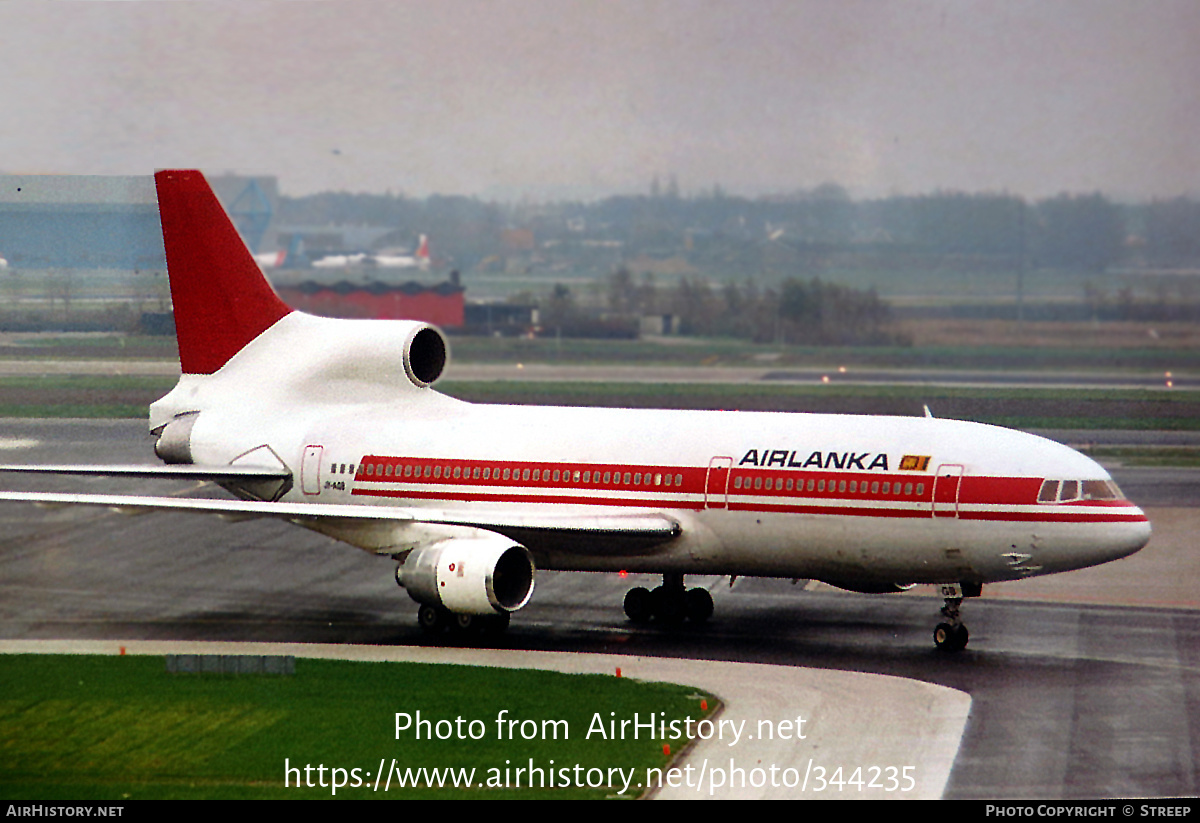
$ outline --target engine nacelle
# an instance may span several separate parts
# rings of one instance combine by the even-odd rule
[[[406,374],[415,385],[423,388],[435,382],[442,373],[448,360],[448,348],[445,340],[440,331],[431,326],[423,326],[415,329],[407,336],[403,349],[403,363]]]
[[[441,606],[453,612],[465,614],[488,614],[513,612],[524,606],[531,597],[534,585],[535,567],[530,553],[522,546],[502,536],[493,534],[479,537],[454,537],[411,552],[396,572],[397,581],[417,603]]]
[[[901,593],[913,588],[915,584],[905,584],[851,581],[829,580],[822,580],[827,584],[851,592],[869,594],[886,594]]]
[[[168,423],[154,432],[158,437],[154,448],[156,455],[166,463],[173,464],[185,464],[193,462],[191,447],[191,433],[200,412],[193,411],[176,416]]]

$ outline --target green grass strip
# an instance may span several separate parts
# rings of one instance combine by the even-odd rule
[[[344,769],[347,785],[337,790],[336,798],[602,798],[621,794],[623,783],[577,787],[614,767],[634,776],[630,795],[639,795],[648,768],[667,766],[661,739],[650,739],[644,727],[638,739],[605,739],[595,731],[595,722],[649,717],[668,723],[704,717],[695,688],[612,677],[449,665],[297,660],[294,675],[168,674],[162,657],[0,655],[0,795],[10,800],[52,800],[333,798],[333,767]],[[394,773],[390,790],[372,788],[382,759],[388,772],[392,763],[420,784],[400,789]],[[422,768],[472,772],[473,786],[437,785]],[[420,740],[411,730],[396,732],[396,712],[434,722]],[[515,772],[532,764],[553,787],[531,786]],[[519,724],[506,729],[496,718],[504,711]],[[295,787],[295,782],[322,782],[326,787]],[[285,761],[294,770],[285,788]],[[674,740],[671,749],[677,754],[685,741]]]

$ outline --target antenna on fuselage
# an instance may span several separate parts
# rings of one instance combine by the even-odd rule
[[[935,416],[933,416],[929,407],[927,404],[923,404],[924,413],[925,417],[931,419]]]

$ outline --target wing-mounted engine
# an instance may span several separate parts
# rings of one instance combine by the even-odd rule
[[[523,607],[531,597],[534,585],[535,569],[531,555],[524,547],[501,535],[478,530],[477,536],[453,537],[410,552],[396,573],[397,581],[415,601],[424,605],[439,606],[453,613],[478,615],[510,613]]]
[[[835,580],[827,579],[821,581],[827,584],[851,592],[869,594],[887,594],[900,593],[912,589],[915,584],[905,584],[867,580]]]

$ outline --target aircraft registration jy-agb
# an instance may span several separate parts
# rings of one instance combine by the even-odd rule
[[[277,297],[200,172],[163,170],[156,179],[182,371],[176,388],[149,407],[158,466],[3,466],[4,470],[204,479],[224,487],[236,499],[3,492],[1,499],[280,518],[397,561],[396,579],[419,605],[418,622],[429,631],[501,630],[533,594],[536,569],[662,574],[662,586],[629,590],[623,605],[629,621],[669,624],[710,619],[714,604],[707,588],[685,588],[685,575],[762,576],[817,580],[860,593],[898,592],[914,584],[940,584],[945,603],[933,634],[937,647],[954,652],[968,643],[960,605],[990,583],[1085,568],[1129,555],[1147,544],[1151,524],[1097,463],[1068,447],[1030,434],[971,422],[921,417],[475,405],[432,389],[448,360],[447,344],[440,330],[419,321],[327,319],[292,310]]]

